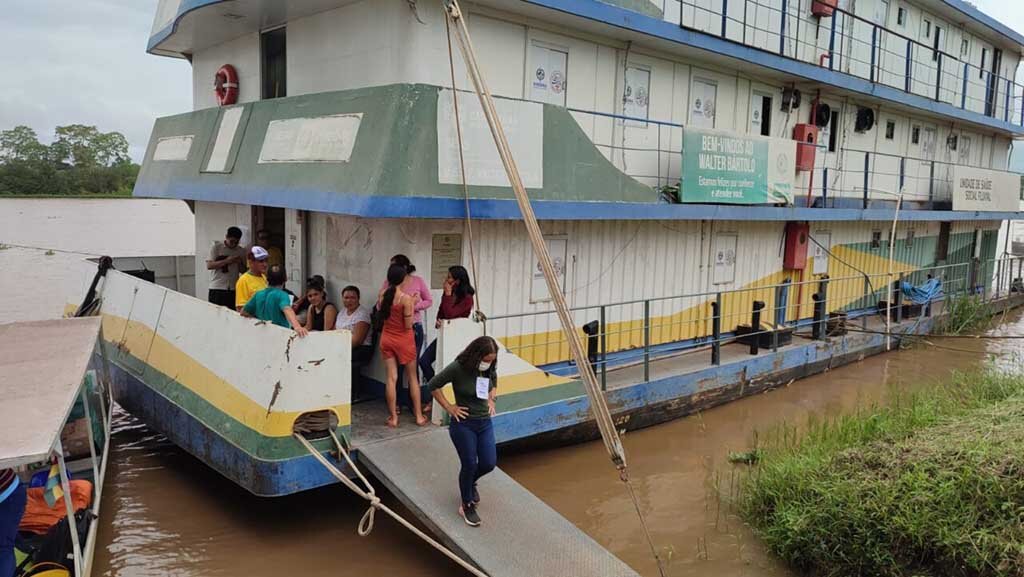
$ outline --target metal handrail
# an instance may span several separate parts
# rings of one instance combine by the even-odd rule
[[[650,381],[650,363],[710,348],[712,366],[721,363],[721,346],[751,336],[751,354],[757,354],[760,335],[771,334],[771,349],[778,350],[779,333],[770,329],[761,330],[763,315],[768,315],[769,326],[788,329],[810,326],[812,339],[826,339],[830,304],[836,297],[846,307],[866,299],[882,299],[892,283],[925,276],[942,278],[943,296],[979,295],[987,301],[1024,291],[1024,256],[1010,256],[1001,258],[927,267],[916,270],[819,279],[711,292],[704,292],[574,307],[573,311],[599,310],[599,332],[589,336],[598,340],[599,352],[591,362],[599,372],[603,388],[607,386],[609,361],[608,336],[618,336],[627,342],[613,353],[621,357],[621,368],[643,364],[644,381]],[[703,302],[711,307],[711,314],[678,321],[656,323],[655,317],[665,317],[663,313],[652,314],[651,304],[666,300],[707,297],[712,295],[714,299]],[[903,317],[901,290],[890,293],[896,298],[879,311],[874,307],[846,310],[847,320],[860,319],[862,329],[866,329],[868,317],[876,313],[900,321]],[[753,309],[726,313],[722,308],[732,297],[751,290],[775,294],[769,307],[766,302],[755,303]],[[652,343],[652,331],[670,331],[687,325],[702,326],[705,332],[687,341],[666,341],[656,344]],[[792,290],[803,285],[816,285],[819,292],[808,302],[782,304],[775,302],[781,286]],[[617,306],[633,306],[643,304],[643,318],[623,318],[614,322],[620,326],[612,331],[607,325],[608,309]],[[514,351],[537,349],[543,351],[565,346],[565,340],[555,339],[508,347]],[[750,320],[750,331],[745,335],[721,330],[722,320]],[[554,313],[546,310],[509,315],[498,315],[487,319],[486,324]],[[773,323],[779,311],[786,311],[797,306],[797,318],[783,321],[781,326]],[[863,279],[862,292],[852,293],[842,282]],[[572,365],[562,365],[564,359],[558,362],[562,369],[549,366],[549,372],[572,371]],[[802,317],[800,311],[810,306],[814,311],[813,317]],[[925,316],[931,316],[933,301],[922,306]],[[871,278],[886,280],[877,286],[870,282]]]
[[[831,21],[829,36],[829,46],[822,56],[828,59],[829,70],[834,69],[837,57],[870,67],[868,75],[871,81],[900,88],[905,92],[919,94],[911,80],[915,69],[923,66],[937,74],[933,92],[924,94],[937,101],[945,101],[962,109],[976,111],[966,105],[968,100],[982,104],[978,113],[1018,125],[1024,125],[1024,86],[1009,78],[985,69],[953,55],[942,48],[936,48],[839,7],[835,7],[832,16],[823,16]],[[720,31],[697,30],[733,41],[727,34],[729,22],[744,27],[742,44],[797,59],[796,50],[786,50],[787,40],[790,45],[818,47],[818,41],[812,42],[785,35],[786,19],[796,19],[800,16],[756,0],[744,0],[744,16],[742,20],[729,14],[728,0],[723,2],[721,11],[698,5],[690,0],[675,0],[680,6],[680,26],[689,28],[684,21],[686,7],[721,19]],[[751,5],[777,14],[780,19],[780,28],[776,30],[759,26],[757,22],[748,22],[748,9]],[[779,50],[763,48],[747,41],[747,28],[754,31],[779,36]],[[870,43],[837,27],[837,14],[843,17],[843,27],[847,27],[847,20],[869,26],[872,30]],[[864,60],[847,53],[841,46],[847,41],[871,46],[871,60]],[[884,58],[875,58],[878,53],[902,58],[906,61],[902,71],[888,70]],[[906,46],[906,55],[880,45],[879,32]],[[902,87],[879,78],[876,70],[905,77]],[[984,98],[968,97],[967,84],[985,89]],[[914,52],[923,50],[934,55],[931,62],[913,59]],[[985,80],[980,83],[968,80],[976,72],[980,72]],[[961,86],[948,87],[944,79],[960,80]],[[998,92],[1006,91],[998,97],[990,91],[994,88]],[[959,89],[960,103],[955,101]],[[944,70],[943,63],[949,63]]]

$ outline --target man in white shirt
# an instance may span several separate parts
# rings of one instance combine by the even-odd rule
[[[217,241],[213,243],[205,266],[210,272],[210,279],[208,295],[209,302],[235,310],[235,289],[237,280],[245,264],[246,250],[239,245],[242,233],[238,227],[232,226],[227,229],[224,241]]]

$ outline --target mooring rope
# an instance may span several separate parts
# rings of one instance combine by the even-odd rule
[[[606,449],[628,490],[661,576],[665,577],[666,573],[646,525],[637,495],[629,479],[624,448],[599,383],[574,325],[545,241],[512,154],[492,97],[476,59],[469,32],[457,0],[445,0],[445,14],[449,25],[455,27],[459,46],[470,80],[478,97],[501,160],[520,208],[530,241],[537,256],[552,300],[564,334],[590,401],[592,411]]]
[[[375,524],[375,514],[378,509],[385,512],[413,533],[475,576],[480,577],[488,577],[487,574],[468,562],[422,531],[386,505],[382,503],[373,486],[352,460],[349,454],[333,431],[329,432],[340,454],[366,487],[366,490],[360,487],[319,452],[305,437],[298,433],[293,433],[294,437],[337,479],[356,494],[369,502],[369,506],[360,521],[357,530],[359,535],[365,537],[371,533]]]

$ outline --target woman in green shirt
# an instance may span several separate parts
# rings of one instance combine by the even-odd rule
[[[450,416],[449,434],[458,453],[461,464],[459,487],[462,503],[458,512],[470,526],[480,526],[481,520],[475,508],[481,500],[475,483],[481,478],[496,467],[496,446],[491,417],[495,415],[495,405],[497,378],[496,364],[498,349],[496,341],[492,337],[483,336],[474,340],[459,354],[457,358],[429,381],[428,386],[434,398]],[[456,404],[450,404],[441,391],[448,383],[452,385]]]

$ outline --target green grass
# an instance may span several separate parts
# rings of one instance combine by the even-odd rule
[[[986,303],[981,295],[947,296],[943,310],[944,314],[937,327],[938,331],[944,334],[955,335],[982,328],[990,322],[992,314],[990,305]]]
[[[819,576],[1020,576],[1024,575],[1024,376],[991,370],[954,376],[949,382],[912,395],[899,396],[891,406],[867,408],[851,415],[812,424],[799,437],[791,426],[778,430],[759,449],[760,461],[743,480],[738,498],[741,512],[773,552],[799,570]]]

